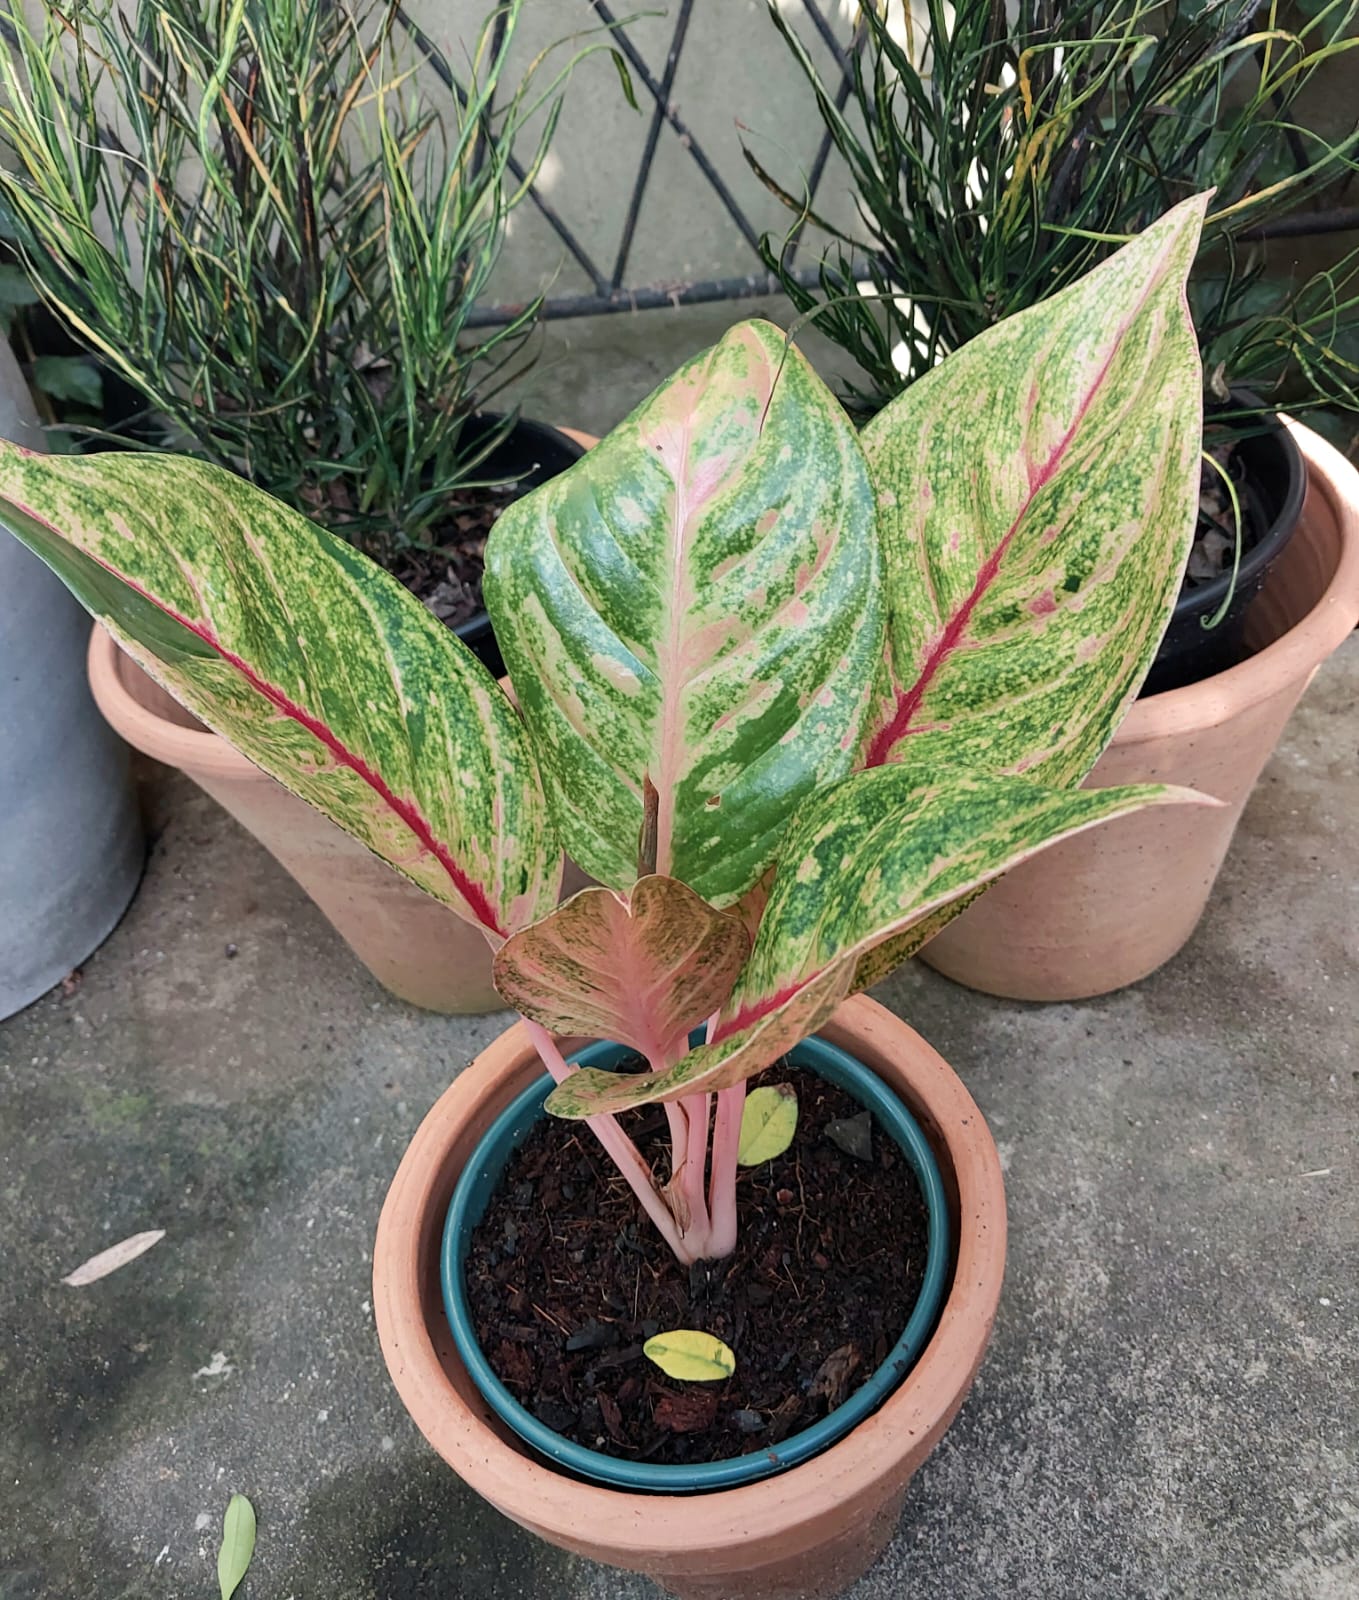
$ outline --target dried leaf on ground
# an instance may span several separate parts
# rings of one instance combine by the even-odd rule
[[[850,1378],[860,1364],[860,1353],[854,1344],[846,1344],[833,1351],[822,1364],[815,1375],[809,1389],[810,1394],[824,1396],[829,1409],[834,1409],[842,1399]]]
[[[69,1286],[82,1287],[95,1282],[124,1266],[146,1252],[165,1236],[165,1230],[159,1229],[135,1234],[88,1259],[60,1281]]]

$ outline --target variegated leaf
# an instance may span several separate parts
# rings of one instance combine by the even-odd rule
[[[887,977],[899,966],[912,957],[957,916],[984,893],[994,878],[969,890],[964,894],[938,908],[907,929],[876,945],[858,960],[850,993],[869,988]]]
[[[0,521],[45,560],[151,676],[254,762],[455,911],[498,939],[531,922],[555,903],[562,868],[528,739],[513,708],[481,664],[414,598],[374,563],[247,482],[209,464],[166,455],[45,456],[0,444]]]
[[[842,410],[799,352],[768,323],[747,322],[681,370],[573,468],[505,511],[488,544],[486,601],[542,762],[564,844],[588,873],[621,890],[643,869],[680,878],[715,906],[731,905],[764,873],[797,806],[853,766],[882,649],[879,562],[868,479],[857,438]]]
[[[1190,791],[1149,785],[1090,790],[1050,789],[1027,778],[944,772],[914,761],[858,774],[817,800],[789,833],[761,927],[749,961],[711,1043],[694,1050],[668,1071],[640,1081],[590,1069],[575,1074],[548,1096],[549,1112],[575,1118],[722,1088],[760,1071],[822,1024],[854,987],[858,966],[874,948],[922,922],[938,909],[1057,841],[1147,805],[1180,802],[1214,803]]]
[[[542,920],[512,937],[497,953],[493,969],[496,988],[510,1004],[557,1035],[581,1035],[609,1039],[639,1050],[655,1066],[661,1066],[683,1049],[690,1029],[717,1011],[727,1000],[750,950],[750,940],[739,918],[716,911],[683,882],[662,876],[642,877],[627,896],[602,888],[585,888]]]
[[[870,422],[863,436],[878,503],[889,614],[885,674],[864,747],[864,766],[910,758],[988,773],[1028,773],[1055,787],[1079,782],[1107,743],[1150,666],[1178,592],[1195,522],[1201,438],[1201,367],[1183,290],[1208,198],[1185,201],[1071,288],[985,332],[942,363]]]

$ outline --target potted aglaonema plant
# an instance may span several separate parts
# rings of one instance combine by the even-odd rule
[[[486,935],[502,995],[522,1013],[428,1114],[395,1176],[374,1249],[375,1314],[391,1373],[414,1418],[457,1471],[501,1510],[561,1545],[652,1574],[682,1594],[831,1592],[888,1538],[908,1479],[960,1405],[983,1354],[1004,1268],[1004,1207],[999,1164],[979,1112],[947,1065],[901,1022],[860,995],[996,877],[1040,848],[1135,808],[1197,798],[1161,787],[1077,788],[1135,693],[1171,611],[1195,516],[1200,418],[1198,363],[1182,292],[1204,205],[1178,207],[1077,286],[984,335],[883,412],[862,437],[798,351],[769,323],[746,322],[678,372],[581,462],[501,516],[488,549],[488,599],[520,705],[394,581],[248,484],[193,460],[0,455],[3,520],[52,564],[153,675],[200,717]],[[558,907],[563,849],[599,881]]]

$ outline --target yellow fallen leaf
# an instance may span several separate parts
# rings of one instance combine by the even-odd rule
[[[743,1112],[738,1149],[738,1162],[742,1167],[759,1165],[783,1153],[792,1142],[797,1127],[798,1111],[796,1092],[790,1083],[758,1088],[748,1093]]]
[[[696,1330],[674,1330],[652,1336],[643,1346],[644,1354],[669,1376],[680,1381],[701,1382],[723,1381],[735,1371],[735,1356],[731,1349],[715,1336]]]

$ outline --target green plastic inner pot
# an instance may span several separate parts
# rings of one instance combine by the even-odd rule
[[[916,1361],[937,1319],[944,1289],[949,1252],[948,1217],[942,1181],[934,1155],[914,1118],[882,1081],[843,1050],[814,1037],[788,1053],[792,1064],[839,1086],[869,1111],[905,1154],[917,1180],[928,1211],[928,1245],[923,1287],[906,1327],[881,1367],[844,1403],[815,1424],[770,1448],[710,1463],[677,1465],[627,1461],[578,1445],[547,1427],[518,1402],[492,1370],[476,1339],[463,1271],[467,1242],[485,1210],[512,1153],[545,1114],[542,1108],[553,1082],[546,1073],[521,1092],[492,1123],[458,1179],[447,1217],[441,1251],[441,1280],[446,1313],[460,1357],[489,1406],[517,1435],[556,1465],[586,1480],[632,1490],[690,1494],[746,1484],[801,1464],[841,1439],[882,1404]],[[612,1070],[631,1052],[613,1043],[601,1041],[570,1058],[581,1065]]]

